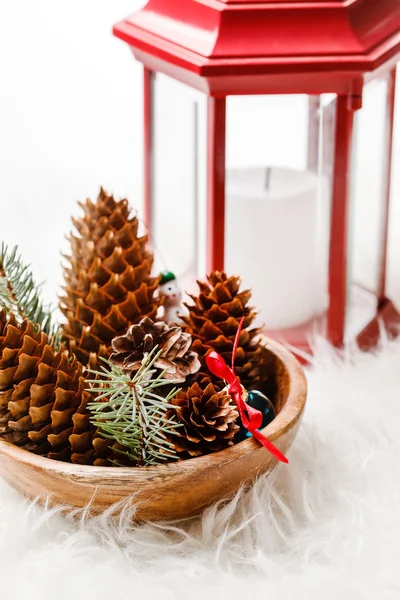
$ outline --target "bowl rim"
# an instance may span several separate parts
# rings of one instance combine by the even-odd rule
[[[234,461],[263,448],[254,438],[249,438],[221,451],[189,459],[151,466],[131,467],[110,467],[87,465],[82,465],[55,460],[35,454],[0,438],[0,454],[24,464],[40,470],[68,473],[83,477],[101,473],[103,479],[127,478],[131,479],[138,475],[142,476],[146,473],[150,476],[163,476],[181,473],[203,467],[207,468],[217,467],[224,463]],[[288,375],[289,387],[286,402],[278,414],[269,425],[260,431],[271,441],[278,438],[286,431],[292,428],[301,417],[307,399],[307,381],[303,370],[296,358],[289,350],[274,340],[263,335],[260,336],[268,350],[275,355],[284,366]]]

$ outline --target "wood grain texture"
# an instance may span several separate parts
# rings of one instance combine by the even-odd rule
[[[91,512],[98,513],[120,501],[131,499],[133,493],[137,508],[135,519],[156,521],[181,519],[197,515],[210,504],[233,495],[241,485],[249,483],[259,474],[271,471],[276,465],[276,460],[252,438],[220,452],[184,461],[152,467],[130,468],[82,466],[52,460],[38,456],[0,439],[0,475],[15,488],[30,498],[49,499],[51,505],[61,504],[79,508],[91,503]],[[262,432],[285,454],[288,450],[297,432],[306,401],[307,389],[305,377],[301,367],[292,354],[274,341],[266,338],[266,351],[271,359],[269,368],[275,372],[277,383],[276,400],[278,415]]]

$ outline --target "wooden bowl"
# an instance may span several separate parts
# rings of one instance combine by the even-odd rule
[[[7,442],[0,440],[0,474],[8,483],[31,499],[49,500],[52,505],[66,505],[78,508],[85,507],[89,502],[92,513],[99,513],[113,504],[130,498],[133,493],[136,508],[135,519],[156,521],[181,519],[198,515],[206,507],[217,501],[232,496],[241,485],[250,483],[257,475],[271,471],[276,465],[277,461],[253,439],[248,439],[218,453],[160,466],[135,468],[101,467],[76,465],[52,460],[31,453]],[[262,432],[285,454],[288,450],[296,434],[306,401],[307,387],[304,374],[298,362],[290,352],[272,340],[265,338],[269,363],[267,377],[274,387],[277,416]],[[289,463],[282,468],[291,468]]]

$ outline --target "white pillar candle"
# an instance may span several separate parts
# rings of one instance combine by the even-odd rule
[[[269,330],[283,329],[300,325],[323,313],[327,304],[326,266],[327,262],[327,234],[324,240],[320,240],[322,218],[319,197],[321,190],[318,176],[310,172],[279,168],[252,167],[240,169],[228,169],[226,176],[226,269],[228,273],[241,274],[244,287],[251,288],[253,293],[252,304],[260,310],[260,317]]]

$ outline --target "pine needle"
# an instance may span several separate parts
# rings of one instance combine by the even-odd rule
[[[52,310],[49,306],[45,306],[42,301],[40,295],[40,286],[35,283],[31,270],[29,265],[24,265],[21,257],[18,253],[18,246],[11,249],[2,241],[0,253],[0,308],[4,307],[8,313],[12,313],[19,320],[29,319],[51,338],[54,345],[59,345],[59,338],[57,334],[57,328],[52,321]]]
[[[87,381],[90,391],[99,393],[95,401],[89,403],[88,407],[92,414],[91,421],[97,428],[103,438],[115,440],[123,449],[114,448],[115,452],[128,457],[136,466],[151,465],[178,459],[170,438],[181,425],[165,416],[168,409],[172,407],[171,401],[179,389],[170,387],[179,382],[164,379],[165,372],[157,373],[152,367],[161,354],[156,346],[143,361],[141,366],[132,379],[119,367],[104,358],[106,368],[101,366],[99,371],[89,370],[95,377]]]

